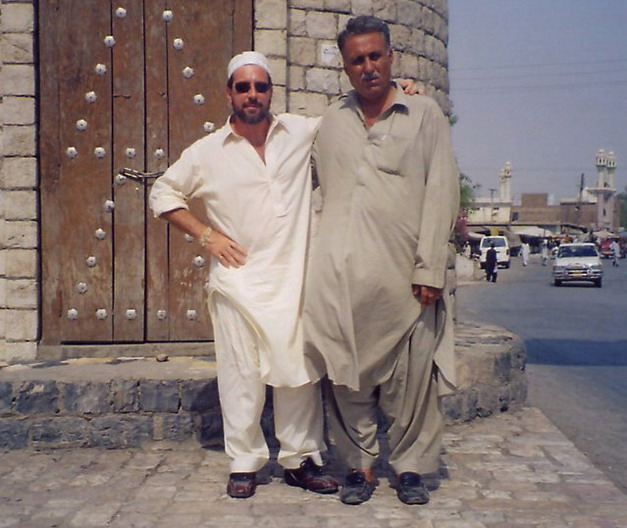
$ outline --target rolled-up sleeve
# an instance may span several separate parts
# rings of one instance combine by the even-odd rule
[[[199,168],[198,164],[194,162],[194,152],[190,149],[186,149],[178,160],[160,177],[153,184],[149,197],[149,205],[155,217],[159,217],[164,213],[178,209],[188,209],[187,201],[193,197],[196,190],[199,184],[198,178]]]

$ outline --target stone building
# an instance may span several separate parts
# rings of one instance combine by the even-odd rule
[[[389,21],[395,53],[394,76],[416,78],[445,111],[450,114],[447,61],[448,9],[445,0],[173,0],[1,0],[0,25],[0,82],[2,147],[0,167],[0,364],[48,358],[131,355],[150,356],[166,348],[169,354],[204,354],[212,337],[201,286],[207,271],[198,245],[151,216],[145,205],[151,178],[120,176],[121,167],[149,173],[159,171],[175,160],[185,146],[223,122],[228,113],[223,88],[225,67],[231,55],[251,47],[270,56],[275,84],[273,109],[311,115],[321,115],[330,100],[349,88],[335,44],[335,36],[351,16],[370,13]]]
[[[511,182],[512,178],[512,163],[506,162],[500,171],[499,184],[499,188],[490,189],[490,197],[478,197],[474,199],[473,206],[468,215],[468,223],[471,225],[507,225],[511,220],[511,212],[513,203]]]
[[[485,234],[512,234],[515,241],[517,235],[537,240],[543,237],[568,233],[596,233],[604,231],[617,232],[619,225],[619,216],[615,197],[616,193],[614,174],[618,157],[612,152],[607,153],[602,149],[598,149],[595,163],[598,173],[598,179],[595,187],[585,187],[582,173],[579,195],[575,198],[563,198],[556,204],[551,204],[547,193],[522,193],[519,205],[514,203],[511,190],[513,172],[511,162],[506,162],[500,172],[499,189],[493,188],[489,197],[476,197],[468,217],[467,225],[473,232]]]

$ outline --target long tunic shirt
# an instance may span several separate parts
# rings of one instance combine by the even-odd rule
[[[314,159],[322,195],[322,211],[312,253],[306,288],[304,316],[307,358],[314,363],[323,361],[330,377],[335,383],[359,390],[360,383],[377,384],[387,379],[393,370],[399,346],[415,326],[422,309],[412,293],[411,284],[417,284],[440,288],[445,286],[449,237],[458,211],[459,199],[458,171],[453,156],[448,122],[435,102],[427,97],[408,97],[397,87],[394,104],[368,129],[365,125],[355,92],[351,92],[330,107],[323,116],[314,148]],[[441,361],[451,373],[453,349],[449,345],[441,351],[448,356]]]
[[[302,335],[302,296],[310,216],[311,184],[310,154],[319,119],[284,114],[273,117],[266,141],[264,162],[247,140],[234,132],[228,122],[218,131],[197,141],[184,151],[180,158],[154,183],[150,196],[150,204],[155,216],[180,208],[187,208],[187,200],[196,197],[202,199],[211,225],[243,246],[248,252],[246,264],[239,268],[227,268],[212,258],[208,286],[210,311],[213,295],[220,294],[235,306],[249,323],[257,337],[256,358],[263,382],[273,386],[296,387],[317,379],[320,375],[304,362]]]

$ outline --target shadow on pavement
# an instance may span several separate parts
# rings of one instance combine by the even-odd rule
[[[525,339],[525,344],[527,348],[527,363],[543,365],[582,366],[627,366],[627,340],[613,341],[583,341],[579,339]]]

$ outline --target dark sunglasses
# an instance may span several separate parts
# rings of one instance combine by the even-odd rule
[[[248,93],[251,88],[251,82],[245,81],[241,81],[234,84],[235,91],[240,94]],[[271,84],[267,82],[256,81],[254,83],[255,91],[259,93],[265,93],[269,91],[271,87]]]

